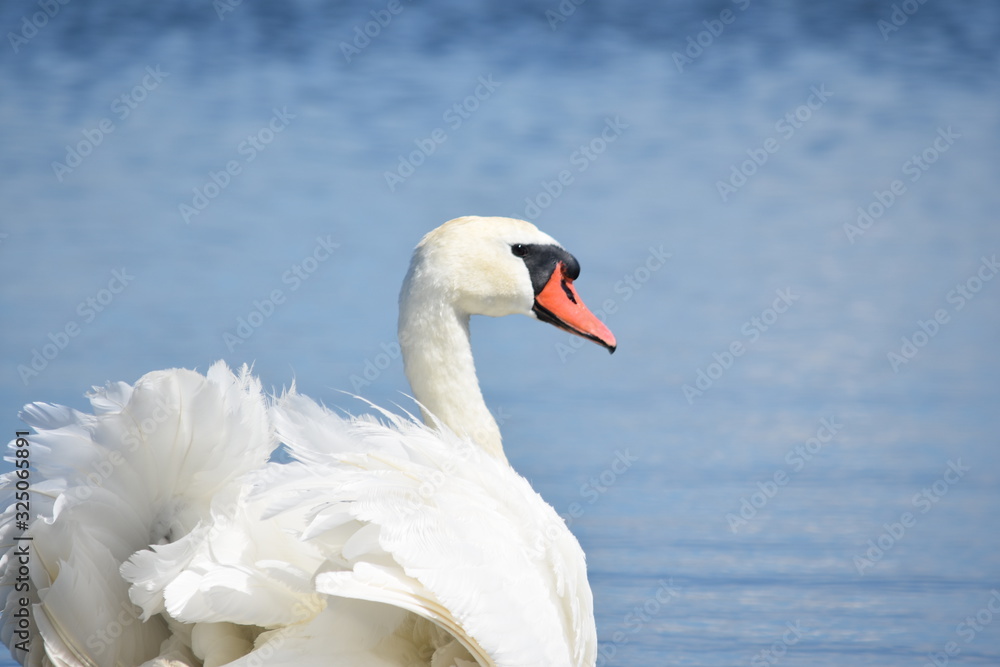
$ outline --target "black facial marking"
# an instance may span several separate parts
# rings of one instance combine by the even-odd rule
[[[564,266],[564,276],[570,280],[574,280],[579,276],[580,270],[579,264],[575,257],[561,247],[550,244],[512,244],[511,249],[513,254],[522,258],[528,269],[534,292],[536,296],[543,290],[560,261]],[[568,288],[564,283],[563,287],[569,298],[575,302]]]
[[[561,286],[568,299],[574,304],[578,303],[572,290],[569,286],[565,278],[561,279]]]
[[[581,267],[575,257],[559,246],[550,244],[511,244],[512,254],[523,259],[528,270],[536,299],[532,309],[538,320],[551,324],[561,329],[593,341],[605,347],[613,353],[616,348],[610,345],[596,335],[579,330],[563,321],[539,302],[537,297],[549,282],[560,263],[563,265],[562,274],[559,278],[561,287],[568,300],[575,304],[578,302],[569,283],[579,277]]]

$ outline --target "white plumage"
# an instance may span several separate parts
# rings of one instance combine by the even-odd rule
[[[137,665],[158,653],[152,651],[172,635],[165,618],[159,617],[140,622],[119,569],[137,551],[178,539],[210,520],[209,508],[216,495],[232,487],[245,473],[263,466],[275,444],[259,382],[244,370],[238,377],[218,363],[204,376],[187,370],[159,371],[144,376],[134,387],[119,382],[95,389],[90,396],[93,414],[85,414],[59,406],[37,403],[26,406],[21,418],[36,432],[30,436],[34,479],[44,480],[32,486],[31,509],[36,518],[22,537],[31,537],[31,580],[27,592],[17,591],[11,559],[16,532],[14,504],[0,518],[1,585],[5,597],[3,638],[12,649],[13,616],[25,595],[31,603],[33,648],[26,656],[12,652],[26,664],[89,665]],[[16,481],[12,472],[3,480],[8,493]]]
[[[418,246],[401,298],[400,337],[412,386],[429,425],[375,408],[375,416],[342,417],[293,390],[269,402],[245,366],[236,375],[220,362],[203,375],[187,370],[153,371],[131,386],[115,382],[90,394],[93,415],[36,402],[21,414],[32,429],[32,522],[21,535],[12,503],[0,519],[2,639],[25,665],[165,666],[232,665],[455,666],[592,666],[596,660],[596,632],[583,552],[559,516],[505,460],[495,424],[478,390],[468,337],[469,314],[534,314],[541,303],[553,323],[614,348],[614,337],[578,302],[566,264],[576,261],[528,223],[506,219],[462,218],[436,229]],[[30,587],[18,586],[17,548],[31,543]],[[287,445],[293,464],[267,463],[279,440]],[[27,621],[32,641],[30,653],[17,651],[17,629]],[[11,495],[16,481],[12,472],[3,479],[4,494]],[[541,291],[552,280],[560,289]]]

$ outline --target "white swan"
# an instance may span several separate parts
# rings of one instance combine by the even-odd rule
[[[399,333],[408,378],[428,424],[375,409],[381,417],[343,418],[292,390],[267,407],[258,383],[245,368],[237,376],[219,362],[204,376],[183,369],[149,373],[133,387],[120,383],[93,391],[93,416],[46,404],[27,405],[23,417],[37,432],[27,437],[33,462],[30,527],[22,532],[16,502],[0,518],[2,637],[16,659],[31,665],[427,665],[432,667],[594,665],[598,645],[582,550],[561,519],[506,462],[497,425],[485,404],[475,376],[468,329],[470,315],[528,314],[615,349],[614,335],[582,304],[572,284],[580,269],[574,257],[529,223],[513,219],[465,217],[443,224],[418,244],[401,293]],[[287,445],[296,462],[284,466],[265,462],[279,439]],[[11,502],[18,488],[17,470],[3,480]]]

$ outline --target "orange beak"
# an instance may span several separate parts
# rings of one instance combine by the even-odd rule
[[[547,283],[536,296],[533,310],[538,318],[572,333],[591,340],[607,348],[612,354],[617,347],[615,335],[585,306],[574,287],[572,279],[567,276],[565,264],[559,260]]]

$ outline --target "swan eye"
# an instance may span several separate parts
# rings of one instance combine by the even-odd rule
[[[511,246],[511,250],[514,255],[518,257],[525,257],[528,253],[528,247],[523,244],[514,244]]]

